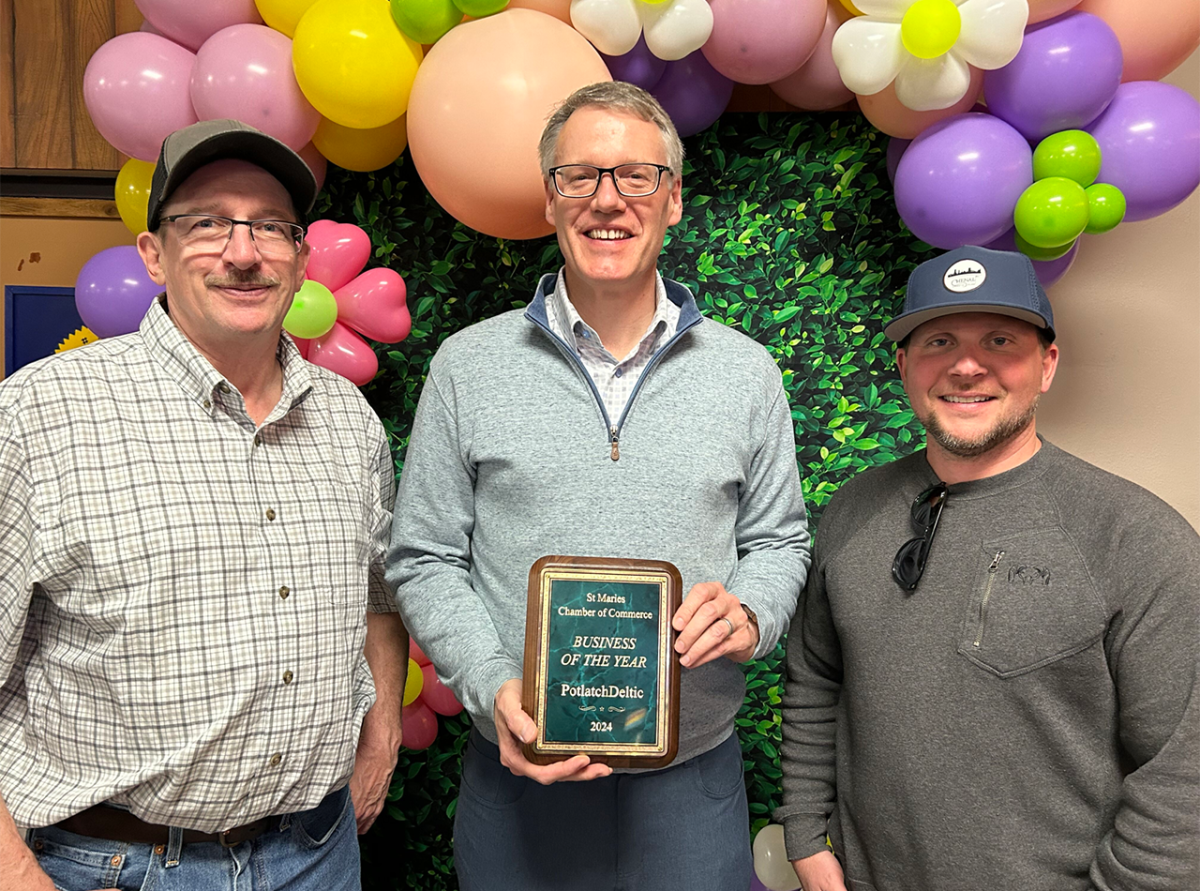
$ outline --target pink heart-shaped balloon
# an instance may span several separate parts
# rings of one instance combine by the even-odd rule
[[[336,322],[330,332],[311,341],[308,358],[312,363],[330,370],[361,386],[372,380],[378,369],[378,359],[371,347],[358,335],[342,324]]]
[[[312,250],[306,273],[307,277],[319,282],[334,291],[349,283],[362,268],[370,257],[372,249],[369,237],[362,229],[352,224],[343,224],[328,220],[319,220],[309,225],[306,239]]]
[[[293,335],[289,335],[297,347],[302,357],[307,360],[311,349],[312,339],[299,338]]]
[[[390,269],[381,267],[365,271],[333,294],[338,304],[338,321],[351,327],[368,338],[384,343],[396,343],[406,338],[411,331],[411,319],[406,303],[406,286],[400,275]]]

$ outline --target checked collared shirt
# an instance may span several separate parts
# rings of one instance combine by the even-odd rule
[[[582,320],[567,293],[564,270],[560,269],[554,292],[546,302],[547,315],[551,330],[574,350],[599,391],[612,425],[617,424],[638,380],[660,345],[669,342],[676,332],[681,310],[667,296],[662,277],[656,272],[655,313],[643,337],[627,357],[618,359],[604,347],[597,333]]]
[[[285,336],[277,353],[284,374],[281,400],[257,430],[240,395],[182,335],[159,298],[134,334],[101,341],[34,364],[0,384],[0,792],[18,825],[46,826],[104,800],[127,806],[143,820],[211,832],[314,806],[351,776],[361,720],[375,698],[363,651],[366,612],[395,610],[381,573],[394,495],[394,467],[382,425],[352,383],[305,362]]]

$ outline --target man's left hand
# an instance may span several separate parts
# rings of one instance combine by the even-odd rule
[[[742,607],[738,598],[731,594],[718,582],[703,582],[692,587],[673,619],[673,626],[679,633],[675,648],[681,655],[681,664],[688,668],[694,668],[723,656],[739,663],[746,662],[753,656],[759,641],[758,629]]]
[[[371,721],[364,721],[357,750],[354,771],[349,784],[359,835],[365,834],[383,810],[393,773],[397,763],[400,741],[398,733],[386,733],[371,728]]]

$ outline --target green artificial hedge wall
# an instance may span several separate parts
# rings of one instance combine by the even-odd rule
[[[881,329],[898,306],[909,271],[933,250],[908,232],[898,218],[885,172],[886,138],[858,115],[726,114],[708,131],[686,140],[682,222],[670,230],[660,270],[690,287],[707,317],[742,330],[763,345],[781,366],[795,421],[797,461],[814,523],[840,482],[867,467],[891,461],[918,448],[921,433],[892,368],[892,351]],[[356,223],[368,232],[376,249],[373,265],[389,265],[405,278],[414,325],[410,337],[399,345],[379,345],[380,373],[363,391],[389,430],[399,472],[428,362],[443,339],[465,326],[528,302],[540,274],[561,263],[554,238],[511,242],[482,235],[455,222],[427,195],[407,156],[390,168],[368,175],[332,169],[315,216]],[[424,752],[402,750],[385,813],[362,842],[364,889],[391,889],[457,889],[450,842],[460,759],[470,721],[463,715],[441,721],[438,740]],[[783,645],[768,658],[747,666],[747,700],[737,720],[745,761],[753,832],[766,823],[779,798],[779,714]]]

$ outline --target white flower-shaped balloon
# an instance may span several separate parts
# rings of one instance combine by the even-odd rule
[[[656,57],[669,61],[678,60],[699,49],[709,38],[713,24],[713,16],[707,0],[652,0],[572,0],[570,10],[572,25],[602,53],[612,56],[623,55],[633,49],[644,30],[647,46]]]
[[[1013,60],[1020,48],[1029,12],[1027,0],[855,0],[855,4],[865,15],[848,20],[836,32],[832,46],[833,58],[845,85],[856,94],[869,95],[879,92],[894,80],[897,98],[907,107],[920,112],[947,108],[962,99],[970,85],[970,66],[982,69],[999,69]]]

